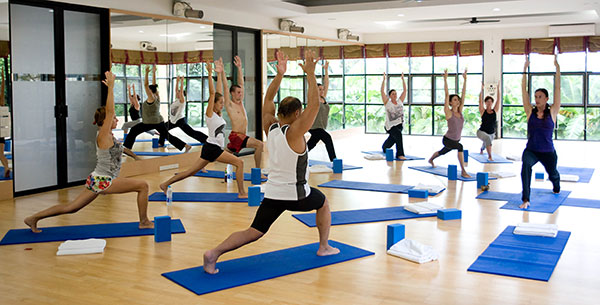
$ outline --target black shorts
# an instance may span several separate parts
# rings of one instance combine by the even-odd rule
[[[457,141],[450,139],[445,136],[444,136],[442,140],[444,147],[439,151],[439,155],[443,155],[454,149],[456,149],[460,152],[464,151],[463,150],[463,146]]]
[[[0,137],[0,144],[5,144],[5,138],[4,137]]]
[[[223,152],[223,149],[222,149],[218,146],[214,144],[208,142],[204,144],[203,145],[201,152],[201,158],[206,160],[210,162],[214,162]]]
[[[322,192],[315,188],[311,187],[311,190],[309,196],[300,200],[277,200],[266,198],[265,197],[257,211],[251,227],[263,233],[266,233],[275,221],[285,210],[305,212],[320,209],[324,204],[326,198]]]

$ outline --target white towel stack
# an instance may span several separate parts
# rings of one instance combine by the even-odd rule
[[[499,178],[505,178],[512,177],[516,176],[516,174],[511,172],[507,172],[495,171],[494,172],[490,172],[489,175],[490,177]]]
[[[312,173],[331,173],[333,172],[332,168],[329,167],[325,165],[314,165],[309,167],[309,172]]]
[[[370,160],[384,160],[386,159],[385,155],[381,154],[365,154],[364,157],[365,159]]]
[[[444,190],[445,188],[444,186],[436,185],[428,185],[420,183],[418,185],[413,188],[414,189],[422,190],[426,190],[430,193],[438,193]]]
[[[571,182],[578,182],[580,177],[577,175],[561,174],[560,177],[560,181]]]
[[[424,214],[437,213],[437,210],[442,209],[443,209],[443,207],[436,204],[431,203],[427,202],[419,202],[417,203],[416,203],[404,206],[404,209],[411,212],[418,214]]]
[[[103,253],[104,249],[106,245],[106,240],[100,239],[88,239],[84,240],[69,240],[62,243],[58,248],[57,255],[69,255],[84,254]]]
[[[439,256],[437,252],[431,247],[426,245],[421,244],[415,241],[407,239],[403,239],[397,243],[392,246],[386,253],[408,260],[421,264],[435,260],[437,260]]]
[[[524,223],[520,223],[514,228],[513,234],[522,235],[536,236],[551,237],[556,237],[558,232],[558,226],[555,224],[542,224]]]

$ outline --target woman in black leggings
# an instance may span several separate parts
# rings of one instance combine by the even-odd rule
[[[153,84],[149,86],[149,81],[148,79],[150,68],[146,66],[145,80],[144,82],[146,93],[148,97],[146,101],[142,104],[142,123],[133,126],[125,140],[124,145],[126,148],[131,149],[134,143],[136,138],[140,133],[155,129],[162,135],[166,135],[158,145],[163,147],[165,138],[168,138],[169,142],[174,145],[177,149],[182,150],[185,148],[185,152],[188,152],[191,148],[191,146],[185,143],[178,138],[169,134],[166,126],[160,113],[160,101],[156,83],[156,67],[153,68]]]
[[[403,147],[402,131],[404,118],[403,103],[406,96],[407,89],[403,73],[402,75],[403,91],[399,98],[395,89],[390,89],[387,95],[385,91],[386,79],[386,75],[384,72],[381,88],[381,95],[384,106],[386,112],[385,129],[389,135],[382,146],[383,151],[385,154],[386,149],[390,148],[396,143],[396,158],[402,160],[406,160]]]
[[[325,73],[323,84],[318,84],[320,105],[318,114],[309,132],[311,136],[307,143],[308,149],[309,151],[313,149],[319,141],[323,141],[326,147],[330,161],[336,160],[336,155],[331,136],[326,130],[328,122],[328,117],[330,109],[329,105],[326,100],[329,82],[328,67],[329,64],[327,60],[324,65]]]

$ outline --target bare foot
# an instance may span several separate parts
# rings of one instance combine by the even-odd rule
[[[29,226],[34,233],[39,233],[42,231],[37,228],[37,220],[31,216],[24,219],[24,223]]]
[[[465,178],[471,178],[471,177],[466,171],[462,171],[461,174],[462,177]]]
[[[154,223],[152,222],[148,219],[147,219],[143,221],[140,221],[139,228],[142,229],[150,229],[154,228]]]
[[[525,201],[518,207],[521,209],[527,209],[530,205],[529,201]]]
[[[334,255],[340,253],[340,250],[336,248],[329,245],[328,245],[325,247],[320,246],[317,252],[318,257],[319,256],[323,256]]]
[[[261,175],[261,179],[267,179],[268,177],[266,175],[262,174]]]
[[[192,148],[192,146],[191,146],[187,144],[186,144],[185,148],[185,152],[183,153],[188,153]]]
[[[494,161],[492,157],[490,157],[489,156],[488,161]]]
[[[397,157],[395,158],[397,159],[402,160],[406,160],[408,159],[404,156],[399,156]]]
[[[484,149],[480,149],[480,154],[483,154]]]
[[[239,193],[238,196],[238,198],[242,199],[246,199],[248,198],[248,194],[246,193]]]
[[[165,181],[165,183],[161,183],[159,186],[159,187],[163,192],[166,196],[167,192],[167,189],[168,185],[166,183]]]
[[[203,168],[199,171],[202,173],[207,173],[208,171],[204,168]]]
[[[435,165],[433,161],[433,159],[429,159],[429,161],[428,162],[432,165],[430,166],[435,167]]]
[[[6,169],[4,176],[6,177],[4,178],[9,178],[10,176],[10,174],[11,170],[9,169],[7,171]]]
[[[219,270],[215,268],[216,264],[216,261],[218,257],[212,250],[211,250],[204,252],[203,259],[203,263],[204,271],[207,273],[211,274],[215,274],[219,272]]]

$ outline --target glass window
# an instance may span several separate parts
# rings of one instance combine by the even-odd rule
[[[465,101],[465,105],[478,105],[479,101],[479,96],[481,91],[482,83],[482,75],[473,75],[467,74],[467,83]],[[459,87],[457,93],[459,96],[462,92],[463,84],[463,78],[461,74],[459,80]]]
[[[169,80],[167,79],[158,79],[157,82],[158,87],[158,91],[160,98],[161,103],[168,103],[169,101]]]
[[[115,79],[113,90],[114,98],[114,102],[117,103],[125,103],[126,101],[126,88],[123,79]]]
[[[188,101],[194,101],[192,102],[201,101],[205,101],[202,97],[202,79],[198,78],[191,78],[188,83],[187,98]]]
[[[591,72],[600,72],[600,52],[588,52],[587,55],[587,70]]]
[[[432,135],[432,106],[422,106],[412,105],[410,108],[410,133],[418,135]]]
[[[600,105],[600,75],[589,75],[588,92],[588,104],[591,105]]]
[[[532,53],[530,56],[530,72],[555,72],[554,59],[554,55],[548,55]],[[521,71],[522,73],[522,66]]]
[[[434,73],[443,73],[447,69],[449,74],[450,73],[456,73],[457,69],[457,56],[438,56],[434,57]]]
[[[468,69],[468,73],[482,73],[483,71],[483,56],[479,55],[480,56],[463,56],[459,57],[458,61],[459,61],[459,71],[461,72],[465,70],[465,68]]]
[[[502,124],[502,137],[523,138],[527,138],[527,118],[523,107],[516,106],[512,107],[503,107]]]
[[[190,102],[188,103],[187,104],[187,122],[190,126],[197,127],[202,125],[202,120],[204,112],[202,107],[202,103]]]
[[[557,128],[556,133],[557,139],[570,139],[583,140],[584,138],[585,117],[584,114],[585,111],[583,107],[561,107],[561,108],[557,116]]]
[[[366,132],[385,132],[384,128],[385,124],[385,115],[386,115],[384,106],[367,105],[367,121]],[[407,113],[408,107],[405,108],[405,113]]]
[[[293,96],[303,100],[304,93],[303,84],[303,77],[283,77],[280,88],[280,96],[282,99],[288,96]]]
[[[365,63],[364,59],[348,59],[344,60],[344,70],[345,74],[364,74],[365,72]]]
[[[444,106],[434,106],[434,135],[443,135],[446,133],[447,129],[447,122],[445,118],[446,117],[444,111]]]
[[[596,107],[592,108],[588,108],[587,111],[586,137],[589,140],[600,140],[600,108],[594,108]]]
[[[585,71],[586,60],[586,56],[585,52],[575,52],[571,53],[566,53],[558,54],[558,61],[560,65],[561,72],[571,72],[569,71],[577,72],[581,72]],[[553,70],[556,68],[552,67],[551,69]]]
[[[408,74],[409,70],[409,58],[407,57],[403,57],[399,58],[388,58],[388,70],[389,74],[399,74],[403,73]]]
[[[522,105],[522,92],[521,88],[522,78],[522,74],[503,74],[503,81],[502,86],[503,84],[501,95],[502,93],[503,103],[505,105]]]
[[[345,105],[345,128],[364,127],[365,123],[364,121],[365,113],[365,105]]]
[[[330,104],[330,110],[328,122],[328,130],[335,130],[342,129],[343,127],[343,122],[344,118],[343,113],[343,105],[341,104]]]
[[[532,75],[531,80],[532,78],[531,84],[532,82],[530,93],[531,97],[530,100],[533,105],[535,102],[535,97],[534,97],[536,89],[545,88],[549,94],[548,98],[549,98],[548,102],[552,104],[553,98],[554,75]]]
[[[369,74],[376,74],[380,75],[386,72],[386,58],[367,58],[366,61],[366,69],[367,69],[366,73]]]
[[[431,77],[427,76],[428,77],[420,77],[414,76],[411,78],[412,86],[412,104],[431,104],[432,93],[431,86]]]
[[[189,64],[189,72],[188,76],[199,76],[203,75],[203,64],[201,63],[192,63],[194,64]],[[213,74],[214,76],[214,73]]]
[[[462,136],[476,136],[476,133],[479,128],[481,124],[481,118],[478,107],[474,106],[466,106],[463,108],[464,124],[462,134]]]
[[[123,64],[112,64],[111,72],[114,74],[118,77],[120,76],[124,76],[124,71]]]
[[[503,67],[503,72],[523,72],[523,69],[526,58],[526,55],[503,55],[502,59]]]
[[[343,81],[342,77],[330,77],[329,80],[329,86],[327,94],[327,101],[330,102],[343,102],[344,95],[343,94]]]
[[[126,68],[126,73],[127,77],[139,77],[140,75],[140,66],[138,65],[127,65]]]
[[[411,73],[432,73],[433,69],[432,65],[433,65],[432,57],[430,56],[428,57],[411,57],[410,60],[410,69]]]
[[[444,104],[445,102],[445,96],[444,81],[443,76],[437,76],[435,77],[436,83],[436,98],[435,103],[438,104]],[[456,94],[456,76],[449,75],[447,80],[448,84],[448,86],[449,94]]]
[[[267,75],[270,76],[275,76],[277,74],[277,70],[276,66],[277,62],[268,62],[267,65]]]
[[[561,104],[572,104],[583,105],[583,75],[561,75]]]
[[[365,103],[365,76],[345,76],[345,103]]]
[[[288,63],[286,71],[285,76],[290,76],[303,75],[303,71],[301,67],[297,64],[303,62],[301,61],[288,61]]]
[[[381,92],[381,87],[382,77],[380,76],[367,76],[367,103],[373,103],[380,104],[384,101],[382,101]]]
[[[328,60],[329,62],[329,75],[342,75],[343,73],[343,60]]]

